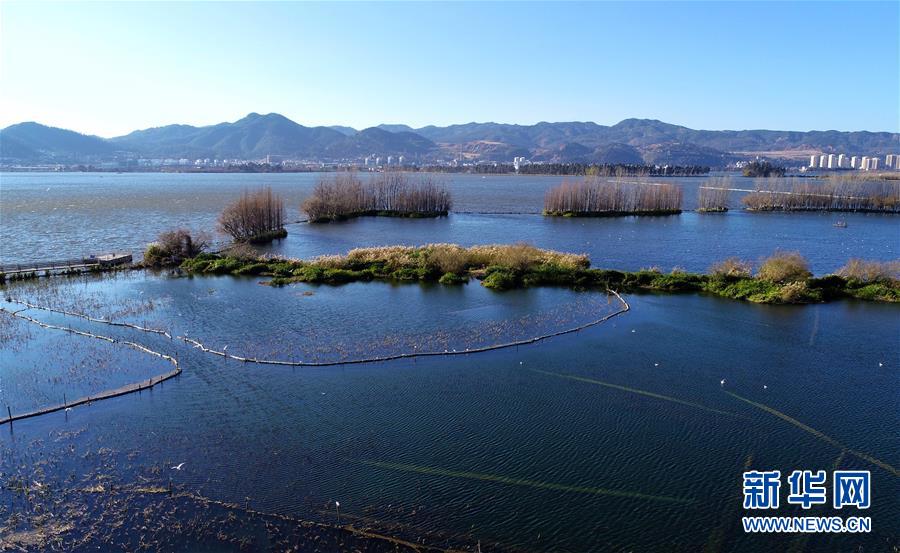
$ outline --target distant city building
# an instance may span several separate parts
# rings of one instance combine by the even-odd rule
[[[867,156],[863,156],[860,161],[860,164],[859,169],[861,170],[868,171],[869,169],[869,157]]]
[[[867,170],[873,171],[877,171],[878,169],[880,159],[876,157],[873,157],[869,159],[869,169]]]
[[[827,158],[827,169],[831,169],[835,168],[835,155],[833,154],[829,154]]]
[[[405,157],[403,156],[399,156],[398,159],[398,165],[402,166],[404,165]]]
[[[821,154],[819,158],[819,168],[824,168],[828,165],[826,165],[827,161],[826,162],[827,158],[825,154]]]
[[[885,159],[885,168],[900,168],[900,165],[897,165],[898,160],[898,156],[892,154],[888,154]]]
[[[819,157],[815,155],[811,155],[810,160],[809,167],[812,168],[817,168],[818,164],[817,165],[818,158]]]
[[[853,168],[857,168],[858,156],[852,156],[850,162],[850,167]]]
[[[272,165],[281,164],[283,160],[284,156],[278,155],[274,155],[270,154],[266,156],[266,164]]]
[[[846,157],[844,153],[838,155],[837,162],[837,167],[840,168],[845,168],[846,164]]]
[[[393,163],[393,156],[388,156],[387,159],[387,165],[392,165]]]
[[[376,157],[375,160],[375,164],[376,166],[380,166],[382,163],[382,158],[380,157]]]

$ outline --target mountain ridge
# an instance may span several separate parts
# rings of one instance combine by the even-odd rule
[[[370,155],[401,155],[425,161],[456,158],[461,154],[470,161],[512,161],[512,157],[523,156],[538,161],[573,162],[615,160],[656,164],[694,164],[720,166],[757,152],[780,153],[785,158],[799,159],[813,152],[876,155],[900,152],[900,133],[857,131],[698,130],[653,119],[630,118],[608,126],[588,121],[542,122],[531,125],[484,122],[414,128],[404,124],[384,124],[360,130],[345,126],[304,126],[278,113],[251,113],[236,121],[204,126],[175,124],[136,130],[128,134],[107,139],[31,122],[19,123],[0,130],[0,159],[16,161],[86,162],[133,157],[174,158],[261,159],[273,154],[293,159],[320,160],[354,160]]]

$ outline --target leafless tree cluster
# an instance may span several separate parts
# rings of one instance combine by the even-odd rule
[[[588,177],[580,181],[566,181],[548,191],[545,197],[544,213],[550,215],[599,215],[660,214],[677,213],[681,211],[682,197],[682,188],[676,185],[641,182],[620,182]]]
[[[250,242],[266,238],[273,238],[284,232],[285,209],[283,199],[279,196],[273,193],[269,186],[255,191],[245,191],[239,199],[225,208],[219,218],[219,229],[230,236],[237,242]]]
[[[392,172],[385,172],[370,180],[364,182],[353,173],[348,172],[322,178],[316,185],[311,196],[302,204],[301,209],[308,215],[310,222],[321,222],[344,219],[364,215],[419,216],[432,216],[445,215],[450,209],[452,204],[449,192],[432,175],[417,175],[411,178],[404,173]]]
[[[759,211],[856,211],[900,213],[900,183],[888,181],[866,181],[848,178],[831,180],[824,182],[810,182],[804,179],[757,181],[755,191],[746,195],[742,200],[748,209]]]
[[[718,212],[727,211],[730,193],[729,188],[732,187],[730,179],[726,177],[714,177],[709,180],[707,184],[699,188],[699,210],[703,212]]]

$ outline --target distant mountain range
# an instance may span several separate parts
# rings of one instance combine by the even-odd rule
[[[250,114],[239,121],[208,126],[172,125],[135,131],[123,136],[106,139],[30,122],[13,125],[0,131],[0,159],[7,163],[87,163],[134,158],[206,158],[254,160],[276,155],[291,159],[328,161],[357,160],[365,156],[403,156],[423,163],[462,157],[471,161],[511,161],[516,155],[537,161],[665,164],[718,166],[757,155],[778,159],[800,159],[815,152],[872,155],[900,152],[900,133],[819,131],[803,132],[759,130],[729,131],[703,131],[647,119],[628,119],[609,127],[590,122],[539,123],[534,125],[471,123],[444,127],[428,126],[416,129],[400,124],[385,124],[361,130],[343,126],[306,127],[278,114]]]

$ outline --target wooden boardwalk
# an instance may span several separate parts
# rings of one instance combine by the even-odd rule
[[[39,261],[17,264],[8,264],[0,265],[0,273],[9,275],[13,274],[49,271],[61,271],[79,269],[87,269],[93,267],[103,267],[120,265],[132,262],[133,258],[131,252],[116,252],[111,253],[64,260]]]

